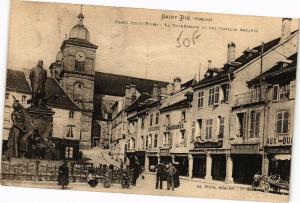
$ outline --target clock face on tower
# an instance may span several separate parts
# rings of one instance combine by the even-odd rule
[[[80,51],[78,51],[77,53],[76,51],[75,57],[77,61],[81,62],[85,61],[85,57],[86,59],[84,52]]]

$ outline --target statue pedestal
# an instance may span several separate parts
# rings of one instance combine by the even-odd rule
[[[40,136],[42,136],[44,140],[47,140],[52,137],[53,125],[53,115],[56,113],[49,108],[43,107],[34,107],[34,106],[26,109],[34,128],[38,129]]]

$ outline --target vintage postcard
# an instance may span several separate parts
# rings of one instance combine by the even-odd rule
[[[14,186],[124,193],[275,202],[288,202],[293,137],[297,58],[299,31],[299,20],[286,17],[280,18],[159,10],[125,8],[72,4],[32,2],[13,0],[11,4],[4,116],[4,127],[2,136],[1,185]]]

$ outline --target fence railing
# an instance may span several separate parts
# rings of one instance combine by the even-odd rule
[[[59,165],[52,165],[42,164],[38,161],[34,162],[20,163],[15,163],[6,161],[2,161],[1,166],[1,179],[11,180],[32,181],[58,181],[58,175]],[[91,164],[83,164],[69,163],[69,182],[86,182],[87,177],[89,169],[92,169],[94,178],[96,178],[99,182],[103,182],[105,175],[107,169],[100,166],[95,166]],[[121,184],[122,171],[119,169],[114,169],[112,173],[112,178],[111,182],[115,184]],[[129,172],[130,179],[133,173]]]
[[[260,90],[262,91],[256,90],[258,91],[252,91],[236,95],[235,96],[235,106],[246,105],[244,104],[249,104],[262,101],[267,101],[269,99],[269,95],[267,94],[265,90]]]

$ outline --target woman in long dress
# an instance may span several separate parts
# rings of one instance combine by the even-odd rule
[[[64,162],[59,168],[58,183],[58,184],[62,186],[62,189],[66,189],[66,187],[69,183],[69,169],[67,163],[67,162],[65,159]]]
[[[105,188],[107,188],[111,187],[112,183],[112,178],[114,166],[113,165],[109,165],[109,167],[105,173],[104,177],[104,181],[103,182]]]

